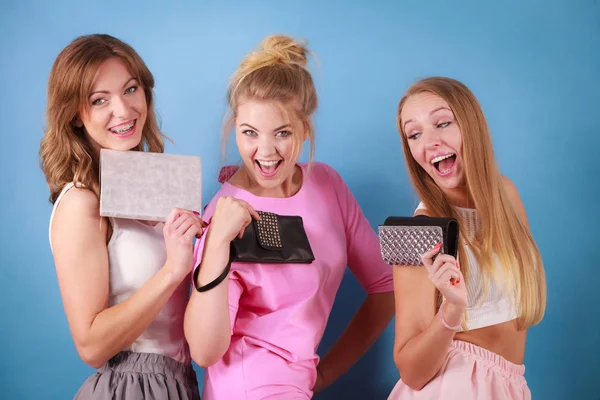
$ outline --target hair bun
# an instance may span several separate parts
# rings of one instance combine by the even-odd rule
[[[262,41],[258,50],[249,54],[241,64],[240,72],[244,75],[261,68],[277,64],[292,65],[296,65],[302,68],[306,67],[308,50],[303,43],[302,44],[288,36],[282,35],[272,35],[267,37]]]
[[[304,43],[300,43],[288,36],[282,35],[272,35],[265,38],[261,44],[259,53],[263,53],[265,58],[271,58],[274,62],[278,62],[290,64],[295,64],[305,68],[308,60],[307,55],[308,51]]]

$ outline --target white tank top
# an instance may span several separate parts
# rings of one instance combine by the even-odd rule
[[[518,317],[517,312],[510,295],[509,291],[502,287],[493,279],[488,279],[487,293],[484,293],[483,277],[481,268],[471,248],[467,244],[465,247],[465,253],[468,259],[468,266],[469,280],[467,288],[468,298],[468,304],[466,314],[466,324],[467,330],[472,330],[491,326],[512,320]],[[481,219],[476,209],[455,207],[467,225],[459,227],[466,235],[474,235],[481,227]],[[494,272],[495,276],[501,279],[503,270],[500,264],[496,262]],[[417,210],[421,209],[426,210],[425,205],[421,202],[417,208]]]
[[[136,220],[116,218],[110,218],[113,230],[112,236],[108,244],[109,270],[109,291],[108,306],[113,306],[126,300],[162,268],[166,260],[166,252],[162,230],[164,223],[159,223],[155,227]],[[168,301],[149,326],[132,344],[123,350],[142,353],[153,353],[167,356],[187,365],[191,360],[188,345],[184,336],[183,325],[184,313],[189,297],[189,283],[185,278]],[[50,219],[50,232],[55,211],[63,195],[75,185],[69,182],[62,190],[54,205]],[[49,233],[51,247],[51,234]]]

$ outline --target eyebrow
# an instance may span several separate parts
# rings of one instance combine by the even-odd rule
[[[93,96],[95,94],[100,94],[98,93],[107,94],[110,92],[106,91],[95,91],[91,93],[90,94],[88,97],[89,98]],[[132,80],[136,80],[136,78],[134,77],[130,77],[125,83],[123,86],[124,89]]]
[[[281,130],[285,128],[291,127],[291,125],[289,124],[285,124],[273,130],[273,132],[276,132]],[[246,123],[244,123],[240,124],[240,127],[245,126],[246,126],[253,130],[258,131],[259,131],[258,129]]]
[[[441,106],[431,111],[429,115],[430,116],[439,111],[444,109],[449,111],[451,112],[453,111],[449,108],[445,106]],[[403,125],[404,129],[405,129],[406,124],[413,121],[412,119],[408,119]]]

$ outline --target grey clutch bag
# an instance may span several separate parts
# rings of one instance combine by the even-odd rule
[[[165,221],[172,208],[182,208],[190,210],[202,210],[201,186],[201,162],[200,157],[136,151],[119,151],[107,149],[101,149],[100,158],[100,215],[106,217],[112,217],[154,221]]]
[[[421,258],[422,254],[430,250],[439,243],[443,243],[442,252],[456,257],[458,249],[459,225],[455,218],[433,218],[425,216],[416,216],[414,217],[388,217],[384,223],[378,227],[382,260],[391,265],[410,265],[419,266],[423,265]]]

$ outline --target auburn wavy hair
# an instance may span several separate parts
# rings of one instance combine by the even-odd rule
[[[140,144],[132,150],[139,151],[164,152],[164,135],[160,132],[153,101],[154,77],[137,52],[125,42],[106,34],[93,34],[76,38],[60,52],[53,64],[48,81],[48,100],[46,112],[47,124],[39,151],[40,163],[50,190],[50,202],[54,203],[64,186],[70,182],[80,182],[99,196],[99,159],[85,133],[84,127],[78,128],[74,122],[82,113],[90,107],[87,100],[99,68],[108,59],[116,57],[122,60],[143,89],[145,94],[148,110]]]

